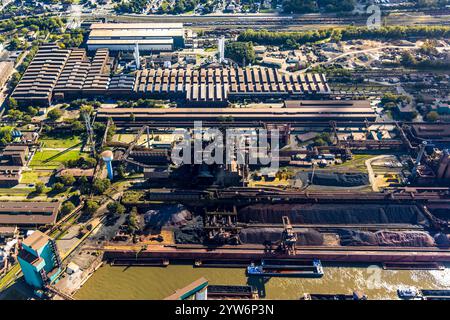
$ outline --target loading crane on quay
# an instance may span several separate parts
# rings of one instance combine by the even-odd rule
[[[289,255],[295,255],[296,251],[296,247],[297,237],[291,224],[288,216],[283,216],[282,218],[284,231],[283,229],[280,247],[283,252],[288,254]]]

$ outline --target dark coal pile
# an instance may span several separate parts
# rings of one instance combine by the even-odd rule
[[[367,174],[363,173],[339,173],[319,172],[315,172],[314,176],[313,178],[312,173],[309,173],[309,180],[313,179],[312,184],[319,185],[331,186],[352,187],[368,185],[369,183],[369,178]]]
[[[270,242],[274,244],[282,239],[281,237],[283,230],[282,228],[249,228],[241,231],[239,235],[241,242],[245,244],[263,244],[266,242]],[[324,241],[323,235],[317,231],[313,229],[295,229],[297,236],[297,244],[302,246],[313,245],[322,245]]]
[[[156,228],[160,228],[164,226],[183,226],[187,224],[188,220],[192,220],[192,214],[183,205],[179,204],[177,205],[159,205],[147,211],[144,215],[144,220],[147,227]]]
[[[174,232],[175,242],[178,244],[202,244],[204,235],[203,228],[203,221],[202,217],[198,216],[193,218],[193,219],[189,221],[183,226],[175,229]]]
[[[449,248],[450,246],[450,235],[445,234],[441,233],[439,233],[434,236],[434,240],[437,246],[443,248]]]
[[[344,230],[339,231],[340,237],[341,245],[346,246],[387,246],[410,247],[430,247],[435,246],[435,241],[428,233],[417,231],[389,231],[383,230],[375,232],[360,231]]]
[[[297,204],[293,205],[287,204],[277,204],[273,205],[261,204],[257,204],[240,209],[238,213],[238,221],[248,223],[271,223],[282,224],[282,216],[288,216],[292,224],[390,224],[395,223],[419,225],[428,226],[428,222],[420,210],[414,205],[403,205],[351,204]]]

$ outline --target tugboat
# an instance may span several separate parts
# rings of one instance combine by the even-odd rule
[[[300,263],[294,264],[286,263],[266,264],[263,260],[261,265],[257,266],[253,263],[247,267],[247,276],[274,277],[303,277],[318,278],[322,277],[324,273],[320,260],[315,259],[310,263]]]

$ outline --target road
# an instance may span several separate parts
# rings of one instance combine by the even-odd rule
[[[382,155],[366,160],[365,163],[366,167],[367,167],[369,178],[370,183],[374,192],[379,192],[379,189],[376,182],[376,177],[372,167],[372,163],[375,161],[383,159],[393,157],[390,155]]]

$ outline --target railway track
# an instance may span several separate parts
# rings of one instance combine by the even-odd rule
[[[367,231],[389,230],[392,231],[417,231],[424,230],[424,227],[419,225],[403,224],[394,224],[389,224],[326,224],[291,224],[295,228],[309,228],[324,232],[335,232],[339,230],[345,229],[349,229]],[[283,228],[283,224],[262,224],[258,223],[254,224],[237,224],[240,226],[247,228]]]

